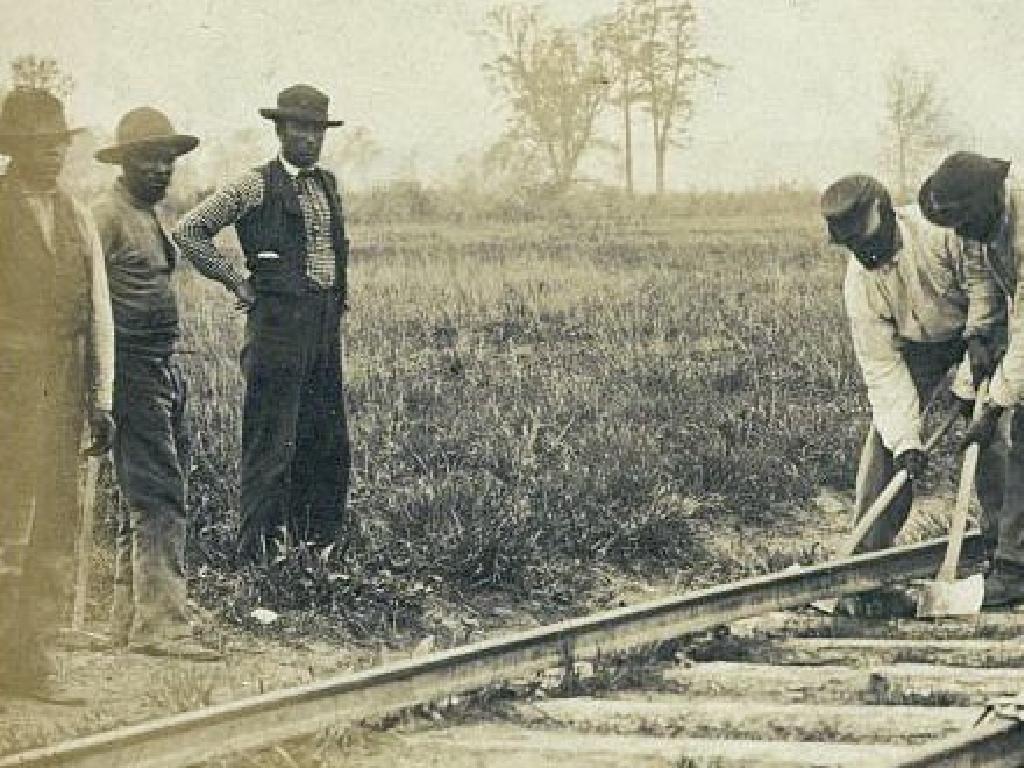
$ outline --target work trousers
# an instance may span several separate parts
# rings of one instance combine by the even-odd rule
[[[118,350],[114,396],[114,415],[117,426],[113,457],[122,494],[115,548],[115,580],[111,630],[117,641],[142,643],[179,639],[190,634],[186,605],[185,560],[187,472],[190,460],[185,410],[187,393],[185,379],[176,359],[170,355],[150,355]]]
[[[84,383],[86,377],[84,345],[80,339],[61,341],[50,338],[40,350],[19,352],[4,350],[0,357],[0,501],[5,527],[4,538],[21,542],[21,578],[4,590],[0,612],[0,676],[8,679],[33,680],[56,672],[55,646],[58,629],[68,618],[76,539],[80,523],[78,496],[79,454],[85,414]]]
[[[336,541],[342,527],[349,483],[350,445],[343,396],[340,328],[342,307],[340,296],[336,291],[310,291],[298,296],[271,294],[259,295],[249,314],[242,361],[246,382],[242,435],[240,554],[244,557],[259,557],[265,550],[266,542],[284,530],[296,541],[313,541],[323,544]]]
[[[959,364],[966,348],[961,339],[946,342],[911,344],[902,352],[922,404],[928,402],[950,368]],[[884,446],[876,429],[872,423],[862,450],[856,482],[854,517],[854,526],[864,516],[895,474],[893,453]],[[1000,438],[980,453],[975,483],[983,511],[982,526],[992,548],[996,534],[995,524],[1003,498],[1003,482],[1006,448],[1004,439]],[[910,513],[913,497],[912,483],[907,483],[885,511],[869,529],[856,552],[876,551],[891,546]]]
[[[1003,461],[999,478],[1003,483],[1003,491],[992,515],[987,515],[983,523],[983,530],[990,548],[994,546],[996,559],[1006,560],[1024,568],[1024,413],[1019,408],[1008,410],[1003,416],[996,438],[993,442],[993,449],[1000,453]]]

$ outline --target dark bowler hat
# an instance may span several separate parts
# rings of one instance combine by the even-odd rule
[[[1009,172],[1010,162],[965,151],[958,151],[945,158],[933,174],[927,178],[918,193],[918,200],[921,211],[929,220],[941,226],[956,226],[967,214],[964,208],[974,199],[992,195],[1002,186]]]
[[[125,114],[118,123],[115,144],[97,151],[94,155],[99,162],[118,164],[123,161],[125,154],[133,150],[148,148],[168,148],[177,155],[182,155],[193,150],[199,144],[199,139],[195,136],[179,134],[175,132],[170,121],[165,114],[151,107],[140,107]]]
[[[829,186],[822,195],[821,202],[822,213],[826,220],[832,240],[838,243],[844,243],[851,236],[865,234],[872,204],[888,197],[889,193],[885,186],[875,178],[864,174],[851,174],[841,178]]]
[[[262,108],[258,111],[264,118],[275,120],[287,118],[315,123],[328,127],[335,127],[343,125],[343,120],[328,120],[328,109],[329,101],[328,96],[312,86],[301,84],[288,87],[280,92],[277,98],[277,106],[273,108]]]
[[[29,140],[47,140],[62,139],[66,140],[83,129],[68,129],[62,102],[54,95],[45,90],[33,88],[15,88],[6,96],[0,109],[0,150],[7,148],[11,143]]]

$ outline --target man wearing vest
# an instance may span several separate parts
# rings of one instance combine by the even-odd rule
[[[1017,409],[1024,400],[1024,284],[1019,279],[1021,252],[1024,247],[1024,188],[1010,171],[1010,162],[969,152],[955,152],[944,160],[919,190],[919,204],[924,215],[935,224],[949,228],[976,247],[975,256],[1000,287],[1009,310],[1008,346],[992,378],[988,398],[981,417],[969,427],[963,444],[975,441],[984,446],[990,443],[1005,456],[1002,502],[993,515],[983,520],[983,529],[995,528],[996,545],[993,566],[985,581],[984,605],[991,608],[1024,602],[1024,420]]]
[[[22,520],[27,533],[18,588],[0,604],[0,693],[32,697],[54,703],[81,703],[58,677],[54,643],[68,605],[78,517],[78,480],[80,443],[87,412],[94,442],[88,452],[97,456],[109,449],[115,431],[111,413],[114,364],[114,337],[103,254],[91,215],[56,184],[71,138],[61,102],[46,91],[15,88],[0,107],[0,152],[12,158],[6,175],[0,178],[0,505],[7,526]]]
[[[916,207],[893,208],[888,191],[875,178],[858,174],[841,178],[825,190],[821,203],[831,240],[851,250],[844,285],[844,297],[855,353],[867,387],[872,419],[856,479],[855,522],[862,517],[899,469],[906,469],[912,480],[922,475],[926,464],[922,438],[923,408],[950,369],[959,366],[967,351],[971,371],[959,377],[954,388],[960,398],[973,398],[973,385],[990,375],[994,363],[989,340],[997,338],[1005,324],[1005,309],[998,286],[986,270],[969,258],[959,237],[927,222]],[[912,488],[908,484],[868,532],[858,551],[874,551],[890,546],[908,516],[912,501]],[[991,512],[1001,501],[1000,461],[991,451],[984,451],[979,465],[978,488],[983,505]],[[853,613],[874,613],[878,594],[840,603]]]
[[[176,158],[197,147],[198,138],[175,133],[166,115],[147,106],[128,112],[117,125],[117,143],[96,153],[98,161],[121,165],[122,176],[94,201],[92,208],[104,250],[115,324],[116,364],[113,411],[118,430],[112,453],[122,494],[115,554],[115,580],[111,627],[114,643],[140,653],[202,661],[216,660],[220,655],[192,640],[186,605],[185,558],[187,472],[189,456],[185,418],[186,382],[175,353],[180,331],[176,298],[171,279],[177,255],[153,207],[164,198]]]
[[[342,391],[341,318],[346,305],[346,273],[348,246],[335,176],[317,165],[326,129],[343,123],[328,119],[328,97],[309,85],[295,85],[279,93],[276,108],[260,109],[260,115],[275,122],[280,145],[279,156],[211,195],[182,219],[175,236],[184,253],[193,261],[219,264],[220,279],[249,310],[242,361],[246,382],[242,432],[240,554],[244,558],[266,557],[268,540],[282,527],[300,541],[333,542],[338,535],[347,496],[350,466],[349,441]],[[251,277],[244,281],[217,252],[211,239],[220,229],[234,224]]]

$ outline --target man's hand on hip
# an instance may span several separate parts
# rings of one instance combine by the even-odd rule
[[[247,310],[251,309],[254,304],[256,299],[255,294],[248,279],[239,282],[235,289],[235,293],[237,300],[236,305],[236,309]]]
[[[906,470],[909,478],[913,480],[917,479],[923,475],[927,465],[927,457],[923,450],[917,449],[907,449],[894,458],[894,465],[897,472],[901,470]]]

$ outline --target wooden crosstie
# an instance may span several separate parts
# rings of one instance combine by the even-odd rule
[[[805,605],[829,596],[851,594],[934,575],[945,553],[947,542],[944,538],[744,580],[624,608],[606,611],[397,663],[80,738],[0,758],[0,768],[58,766],[73,768],[164,768],[187,765],[235,751],[257,749],[315,733],[342,720],[357,721],[511,679],[524,679],[571,659],[619,651],[708,630],[743,619]],[[936,753],[938,762],[916,761],[904,765],[1010,765],[1005,762],[944,762],[946,754],[982,754],[1024,762],[1024,729],[1015,721],[1000,722]],[[977,558],[983,553],[979,534],[972,534],[964,540],[964,557]]]

